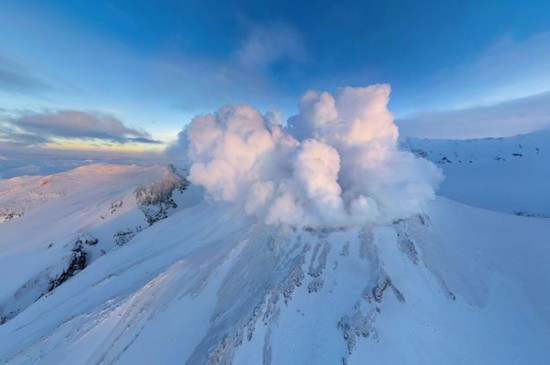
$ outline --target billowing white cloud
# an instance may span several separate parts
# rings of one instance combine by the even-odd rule
[[[342,88],[334,95],[311,91],[305,94],[300,103],[299,114],[289,119],[286,127],[270,122],[271,118],[262,115],[258,110],[246,105],[224,106],[216,113],[196,117],[180,135],[178,148],[184,153],[189,169],[189,181],[204,187],[210,200],[238,203],[247,214],[256,216],[270,224],[286,224],[297,227],[343,227],[376,222],[383,223],[410,216],[421,211],[424,203],[435,197],[434,190],[442,178],[441,172],[431,163],[397,147],[398,131],[387,108],[390,90],[389,85],[374,85],[364,88]]]

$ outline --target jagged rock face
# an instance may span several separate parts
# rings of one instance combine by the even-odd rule
[[[138,205],[145,215],[150,226],[158,221],[167,217],[170,210],[176,209],[177,205],[173,198],[173,194],[177,192],[181,193],[190,185],[186,178],[178,174],[173,166],[169,166],[168,172],[162,180],[148,186],[139,187],[135,190],[136,200]]]
[[[79,272],[85,268],[87,264],[87,255],[83,248],[84,243],[80,240],[77,240],[72,250],[72,253],[66,267],[60,275],[50,281],[48,288],[48,292],[50,292],[65,282]],[[97,244],[97,240],[93,240],[89,241],[84,241],[89,245],[93,245]]]

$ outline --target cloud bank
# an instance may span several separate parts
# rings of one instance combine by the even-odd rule
[[[410,216],[420,211],[424,203],[434,198],[434,190],[442,178],[440,171],[428,161],[417,158],[409,152],[397,149],[398,130],[387,107],[390,91],[389,85],[374,85],[364,88],[341,88],[334,96],[326,92],[309,91],[302,97],[299,107],[299,114],[290,118],[285,126],[273,123],[256,109],[245,105],[222,106],[216,113],[196,117],[179,135],[179,143],[171,151],[182,150],[189,169],[189,181],[205,188],[208,197],[213,200],[239,204],[247,214],[256,216],[269,224],[286,224],[296,227],[329,228],[344,227],[369,223],[383,223]]]
[[[491,105],[444,111],[430,111],[419,113],[409,118],[405,118],[397,121],[402,134],[409,137],[443,139],[469,139],[493,137],[506,137],[535,132],[539,130],[550,128],[550,91],[525,98],[521,98]]]
[[[96,140],[120,144],[132,143],[155,144],[161,143],[151,138],[150,134],[145,131],[129,127],[115,117],[104,113],[87,112],[72,110],[62,110],[57,111],[38,113],[29,113],[13,117],[6,117],[0,120],[0,141],[16,146],[33,146],[42,145],[53,141],[57,138],[88,140]]]

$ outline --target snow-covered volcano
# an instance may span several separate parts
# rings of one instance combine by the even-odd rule
[[[20,307],[21,311],[0,326],[0,359],[9,364],[94,364],[98,363],[145,364],[366,364],[544,364],[550,362],[550,240],[550,224],[547,218],[526,217],[486,210],[440,197],[428,204],[421,213],[404,220],[339,229],[296,229],[286,226],[266,225],[262,219],[243,214],[239,206],[202,200],[200,190],[192,186],[177,194],[173,184],[169,191],[179,204],[151,226],[136,200],[136,186],[150,186],[164,176],[157,168],[119,167],[128,170],[117,180],[109,170],[93,173],[105,182],[96,184],[103,193],[85,194],[86,187],[72,201],[68,192],[30,210],[21,217],[0,224],[0,292],[3,313],[19,289],[73,249],[72,240],[77,232],[105,232],[98,242],[113,241],[117,230],[103,223],[113,201],[123,201],[122,207],[135,206],[136,221],[144,227],[123,245],[112,244],[105,254],[90,253],[94,258],[85,268],[58,286]],[[81,172],[77,170],[49,179],[53,185]],[[57,238],[52,248],[48,239],[33,239],[39,231]],[[9,265],[18,265],[15,277]],[[113,227],[128,227],[119,220]],[[49,216],[48,225],[37,225]],[[66,213],[78,202],[72,215]],[[3,199],[15,192],[5,191]]]
[[[253,107],[237,105],[223,107],[214,113],[195,117],[172,147],[183,160],[182,167],[91,165],[51,176],[14,178],[0,182],[0,359],[10,364],[329,364],[550,364],[550,227],[547,212],[548,134],[500,140],[462,141],[400,141],[388,104],[390,85],[374,85],[364,88],[340,88],[335,94],[307,92],[300,102],[299,113],[282,125]],[[435,193],[443,177],[438,165],[448,174],[438,198]]]

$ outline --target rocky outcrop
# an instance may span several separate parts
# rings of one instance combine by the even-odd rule
[[[173,192],[182,192],[190,185],[186,178],[179,174],[174,166],[169,165],[167,173],[163,179],[151,185],[144,187],[140,187],[135,190],[136,201],[139,207],[145,215],[150,226],[160,220],[167,218],[168,214],[171,209],[176,209],[177,205],[173,197]]]
[[[50,292],[62,284],[82,270],[86,267],[87,263],[87,254],[83,250],[84,243],[85,244],[93,245],[97,244],[97,240],[93,241],[85,241],[86,243],[79,239],[75,243],[67,266],[60,275],[50,281],[47,292]]]

